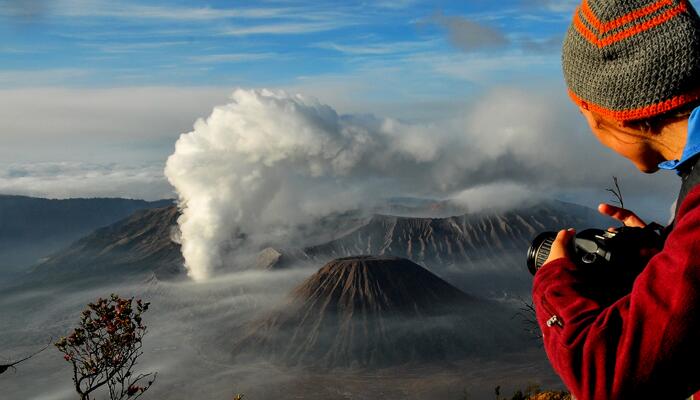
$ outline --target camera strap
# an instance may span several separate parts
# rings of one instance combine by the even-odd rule
[[[683,168],[684,169],[678,172],[682,180],[682,184],[676,205],[675,217],[683,201],[694,187],[700,184],[700,156],[696,156],[692,161],[687,163],[687,167]]]

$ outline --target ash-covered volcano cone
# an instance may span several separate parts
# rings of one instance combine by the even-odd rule
[[[305,311],[314,311],[321,314],[334,313],[344,321],[356,316],[364,318],[381,314],[401,314],[405,316],[435,315],[458,304],[469,301],[470,297],[424,268],[408,260],[394,257],[382,257],[362,256],[337,259],[328,263],[293,292],[292,297],[304,305]]]
[[[236,355],[262,356],[286,364],[323,367],[380,367],[413,363],[452,360],[512,347],[517,341],[506,324],[510,324],[510,312],[497,305],[472,298],[422,267],[408,260],[399,258],[362,256],[337,259],[327,264],[293,291],[287,304],[269,316],[252,324],[245,336],[235,347]]]

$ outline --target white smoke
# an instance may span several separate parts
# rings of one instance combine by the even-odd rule
[[[458,192],[449,199],[457,205],[464,206],[470,213],[486,211],[496,211],[507,210],[519,207],[525,207],[539,200],[542,200],[542,196],[524,185],[512,183],[502,183],[498,182],[474,187]]]
[[[302,96],[267,90],[235,90],[231,103],[216,108],[207,119],[197,121],[192,132],[182,135],[176,145],[175,153],[168,159],[165,174],[179,194],[183,214],[179,222],[182,233],[182,249],[190,275],[197,280],[205,279],[219,267],[236,262],[236,256],[245,250],[287,240],[297,227],[334,212],[356,208],[359,204],[410,189],[412,181],[406,170],[414,170],[417,174],[439,157],[444,145],[439,132],[426,136],[427,127],[406,126],[395,120],[366,117],[341,117],[331,107]]]
[[[382,199],[398,197],[453,198],[471,210],[511,206],[529,197],[529,190],[588,186],[607,187],[611,175],[624,161],[615,161],[596,144],[581,121],[572,129],[575,112],[561,97],[536,97],[524,91],[497,90],[486,95],[464,116],[436,124],[414,124],[368,115],[339,115],[334,109],[311,98],[279,91],[238,89],[234,92],[230,103],[215,108],[209,117],[197,121],[192,132],[181,135],[166,165],[165,175],[178,192],[182,214],[180,221],[182,250],[190,276],[196,280],[206,279],[219,268],[229,269],[245,267],[243,259],[266,246],[300,244],[321,218],[340,212],[378,205]]]

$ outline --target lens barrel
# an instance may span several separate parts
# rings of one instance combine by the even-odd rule
[[[556,238],[557,234],[556,232],[543,232],[533,240],[527,254],[527,267],[533,276],[544,264],[550,253],[552,244]]]

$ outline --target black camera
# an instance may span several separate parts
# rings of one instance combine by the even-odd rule
[[[573,241],[572,255],[574,263],[582,266],[595,267],[612,265],[625,266],[634,270],[640,270],[647,264],[649,252],[642,251],[648,249],[660,250],[663,246],[663,237],[662,233],[663,227],[657,224],[651,224],[644,228],[622,227],[613,232],[597,229],[587,229],[578,233]],[[543,266],[550,253],[552,244],[557,236],[557,232],[544,232],[537,236],[533,241],[527,253],[527,267],[533,275]]]

